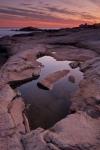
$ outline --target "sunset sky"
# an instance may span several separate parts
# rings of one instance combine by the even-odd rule
[[[29,26],[49,28],[64,27],[69,27],[78,26],[79,24],[87,22],[88,23],[99,23],[100,21],[100,0],[0,0],[0,27],[16,27]]]

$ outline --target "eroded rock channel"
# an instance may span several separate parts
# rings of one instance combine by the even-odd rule
[[[41,64],[42,62],[43,67],[41,70],[40,76],[36,79],[26,83],[17,88],[21,93],[22,97],[23,97],[25,102],[27,106],[26,112],[30,125],[31,129],[34,129],[39,127],[46,128],[44,129],[49,128],[55,124],[58,121],[65,117],[66,117],[69,112],[69,108],[71,104],[70,99],[79,87],[79,83],[83,78],[83,73],[79,71],[79,68],[73,69],[68,65],[72,62],[68,61],[55,61],[57,60],[50,56],[45,56],[38,59],[36,60],[39,61]],[[39,84],[42,82],[43,82],[44,86],[47,82],[48,79],[48,90],[41,85]],[[48,76],[49,74],[49,78],[46,79],[46,81],[45,81],[45,77]],[[51,87],[51,82],[52,84],[52,88],[50,90],[49,87]],[[52,83],[55,79],[57,81],[53,83]],[[62,77],[60,80],[59,77]],[[42,80],[44,79],[44,83]],[[58,81],[57,79],[58,76]]]

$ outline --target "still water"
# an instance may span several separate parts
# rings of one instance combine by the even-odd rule
[[[70,61],[56,61],[53,57],[47,56],[45,56],[38,59],[38,61],[42,63],[44,66],[41,71],[40,77],[37,79],[30,82],[24,84],[19,87],[18,88],[21,93],[24,100],[27,105],[27,109],[26,113],[30,124],[31,129],[34,129],[38,127],[47,128],[51,127],[52,126],[58,121],[65,117],[68,113],[70,105],[70,99],[71,97],[79,87],[79,83],[81,79],[82,81],[83,76],[82,72],[79,71],[79,68],[73,69],[69,66]],[[37,84],[38,82],[49,74],[59,70],[64,70],[62,69],[66,69],[70,70],[70,73],[62,79],[56,82],[53,89],[51,90],[45,90],[38,87]],[[75,83],[70,82],[67,78],[71,75],[73,75],[75,79]]]

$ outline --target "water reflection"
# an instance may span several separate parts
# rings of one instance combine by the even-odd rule
[[[42,63],[45,67],[42,70],[39,78],[37,79],[22,85],[18,88],[21,92],[22,96],[27,104],[30,104],[30,106],[27,111],[27,114],[29,121],[31,129],[34,129],[38,127],[48,128],[55,124],[58,121],[65,117],[68,113],[69,108],[70,104],[70,98],[78,88],[79,83],[80,81],[83,77],[82,73],[79,70],[79,68],[73,69],[71,69],[69,65],[70,61],[57,61],[53,58],[49,56],[45,56],[38,59],[38,61]],[[55,72],[55,71],[64,70],[62,69],[66,69],[70,70],[70,74],[57,82],[52,90],[48,91],[49,90],[44,90],[38,86],[37,85],[38,82],[49,74]],[[75,79],[75,83],[70,82],[68,79],[70,75],[73,75]]]

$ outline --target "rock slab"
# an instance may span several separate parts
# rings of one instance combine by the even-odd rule
[[[48,88],[46,89],[51,90],[53,87],[55,82],[56,82],[66,76],[69,72],[69,70],[59,70],[61,71],[57,71],[51,74],[50,74],[44,78],[44,79],[39,82],[39,84],[45,88]]]

